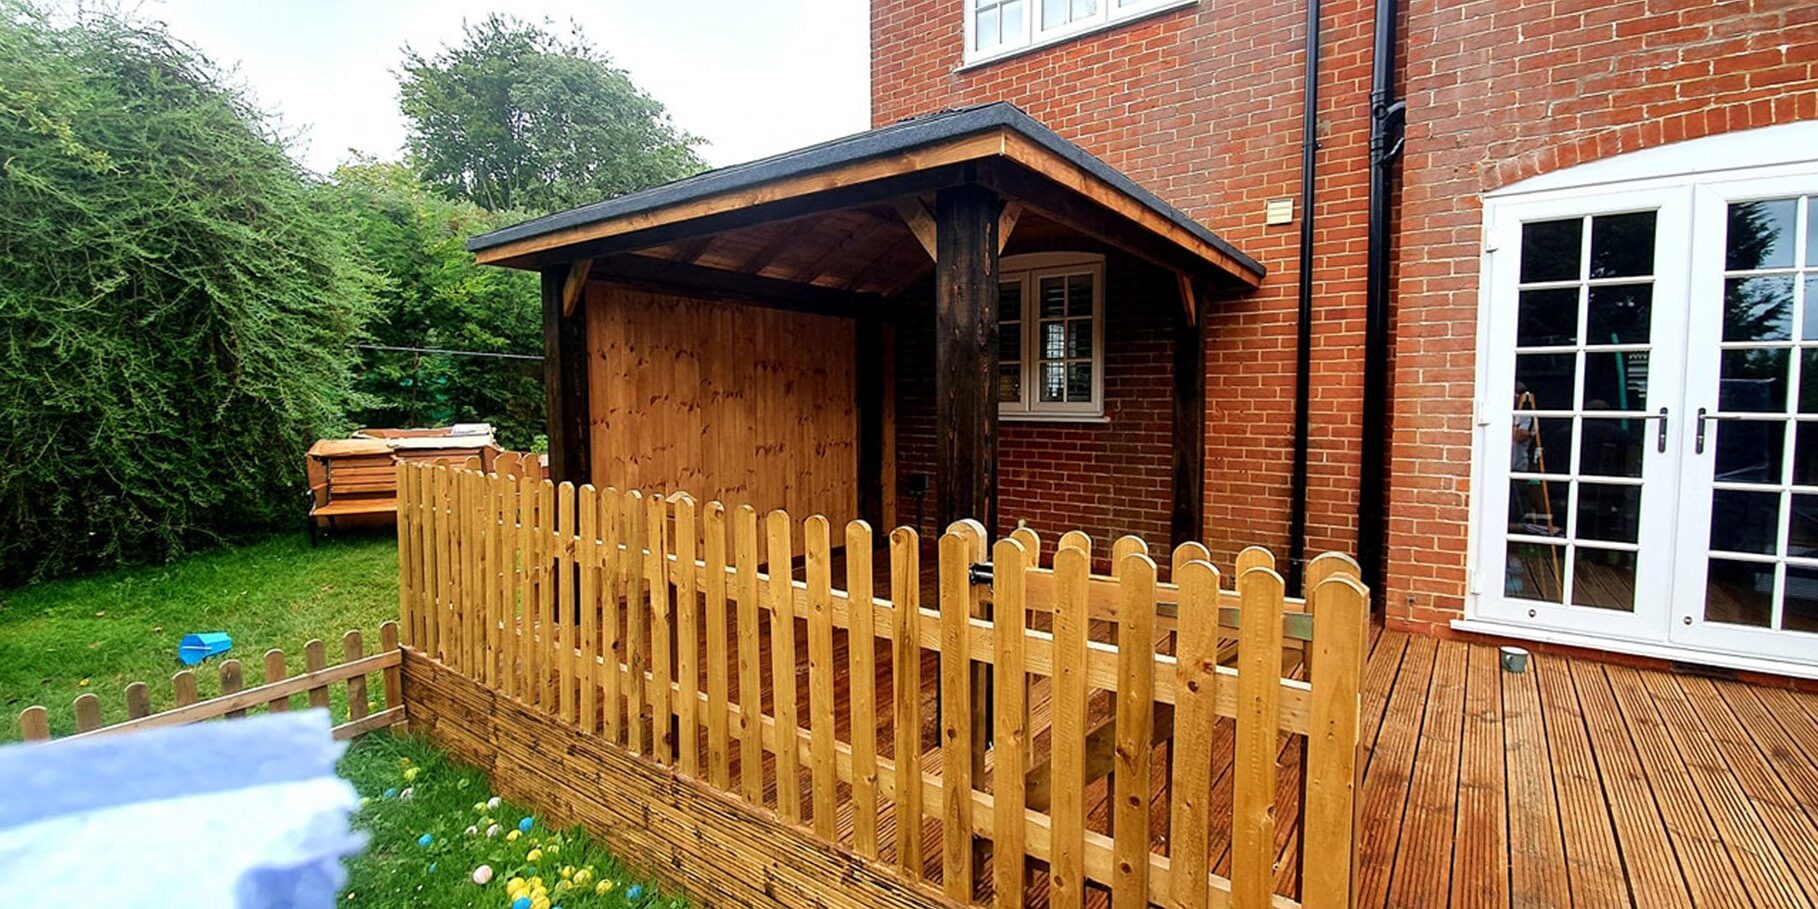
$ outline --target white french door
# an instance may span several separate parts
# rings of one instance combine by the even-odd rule
[[[1818,123],[1773,133],[1799,150],[1772,163],[1726,169],[1682,153],[1670,164],[1687,170],[1592,184],[1561,182],[1487,201],[1485,266],[1480,327],[1471,612],[1464,626],[1674,657],[1803,672],[1818,666],[1818,160],[1812,160]],[[1748,156],[1742,137],[1725,137],[1731,156]],[[1602,162],[1600,176],[1620,174]]]
[[[1479,402],[1481,496],[1478,586],[1493,586],[1479,604],[1480,616],[1524,626],[1639,640],[1659,639],[1666,625],[1674,549],[1673,523],[1681,430],[1679,367],[1684,355],[1684,250],[1691,195],[1682,187],[1500,206],[1490,224],[1488,349]]]
[[[1818,173],[1703,184],[1696,191],[1686,388],[1689,447],[1682,469],[1679,546],[1674,583],[1672,640],[1698,648],[1818,663]]]

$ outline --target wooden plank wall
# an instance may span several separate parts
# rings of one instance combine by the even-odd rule
[[[856,322],[847,318],[696,298],[597,282],[588,285],[586,302],[593,442],[592,480],[596,485],[670,492],[685,490],[733,508],[746,503],[761,512],[782,508],[796,514],[825,514],[837,527],[858,516],[858,430],[855,364]]]

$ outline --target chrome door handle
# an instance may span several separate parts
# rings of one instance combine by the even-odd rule
[[[1657,453],[1665,453],[1667,449],[1668,421],[1669,409],[1663,406],[1658,410],[1659,424],[1657,431]]]
[[[1705,447],[1706,434],[1707,408],[1701,407],[1697,409],[1696,418],[1695,443],[1695,454],[1703,454]]]

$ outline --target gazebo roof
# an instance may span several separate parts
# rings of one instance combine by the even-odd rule
[[[1201,224],[1009,103],[994,103],[923,116],[748,163],[713,170],[664,185],[531,220],[472,238],[467,245],[480,262],[520,268],[542,268],[622,253],[663,258],[693,265],[713,236],[742,231],[761,231],[780,223],[827,218],[862,209],[903,212],[887,241],[931,243],[917,225],[921,197],[946,187],[974,183],[990,187],[1015,208],[1173,270],[1188,279],[1235,286],[1256,286],[1265,273],[1262,266]],[[827,283],[825,271],[795,279],[807,283]],[[684,259],[677,247],[693,252]]]

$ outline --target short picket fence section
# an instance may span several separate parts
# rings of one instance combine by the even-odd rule
[[[174,673],[169,684],[169,708],[154,711],[153,687],[142,681],[128,683],[122,691],[126,720],[104,724],[101,698],[95,693],[80,694],[71,705],[75,732],[57,741],[181,725],[219,718],[238,718],[253,712],[280,712],[298,707],[331,708],[331,689],[339,685],[346,691],[345,705],[332,732],[339,741],[404,723],[405,706],[401,686],[401,654],[397,622],[386,622],[381,626],[379,647],[370,654],[360,631],[348,630],[341,639],[341,661],[330,665],[327,645],[319,639],[305,643],[303,672],[289,675],[286,655],[281,649],[268,649],[262,657],[263,684],[246,689],[244,667],[239,659],[227,658],[206,667],[217,674],[219,696],[199,700],[198,670],[186,669]],[[26,707],[18,717],[20,736],[26,741],[52,740],[51,713],[43,705]],[[369,676],[378,679],[378,685],[369,689]]]
[[[1033,905],[1350,907],[1356,884],[1360,683],[1369,599],[1348,556],[1324,555],[1308,564],[1308,600],[1287,597],[1267,550],[1245,550],[1230,585],[1199,543],[1182,544],[1160,567],[1137,537],[1110,546],[1111,575],[1093,574],[1093,540],[1070,532],[1049,549],[1027,528],[993,542],[975,521],[957,522],[927,548],[911,528],[892,530],[880,551],[869,528],[692,500],[405,463],[400,466],[400,559],[405,688],[410,722],[493,773],[494,786],[563,822],[584,823],[614,848],[707,903],[846,906]]]

